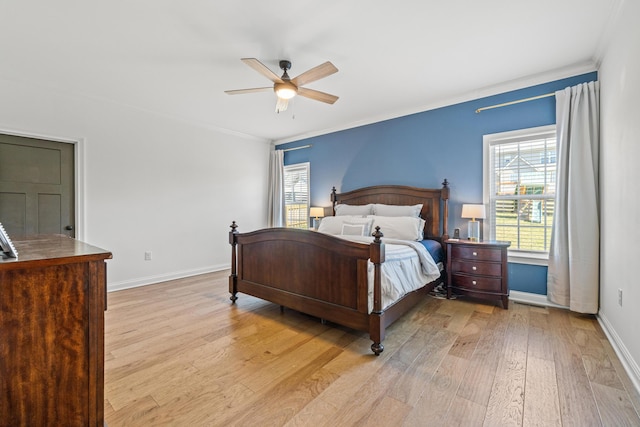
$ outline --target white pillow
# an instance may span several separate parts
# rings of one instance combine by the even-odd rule
[[[335,235],[339,235],[343,234],[343,224],[354,225],[365,225],[362,235],[368,235],[371,228],[372,218],[365,218],[354,216],[329,216],[323,218],[319,226],[317,231],[327,234]]]
[[[335,206],[335,216],[365,216],[373,214],[373,204],[361,205],[355,205],[339,204]]]
[[[409,205],[394,205],[378,204],[374,204],[373,209],[373,215],[381,216],[394,217],[408,216],[409,217],[419,217],[423,206],[423,204]]]
[[[424,219],[406,216],[402,217],[370,216],[373,220],[373,223],[370,229],[375,230],[376,226],[380,226],[380,231],[383,233],[385,238],[404,240],[417,241],[422,240],[425,221]]]
[[[342,228],[341,235],[347,235],[364,236],[368,235],[368,228],[369,228],[368,224],[355,224],[343,223]]]

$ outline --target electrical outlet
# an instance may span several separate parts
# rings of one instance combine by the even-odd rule
[[[151,260],[152,260],[152,252],[150,251],[146,251],[144,254],[144,258],[146,261]]]
[[[622,289],[618,289],[618,302],[619,306],[623,306],[622,305],[623,292]]]

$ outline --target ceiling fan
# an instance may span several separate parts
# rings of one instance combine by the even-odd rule
[[[287,72],[291,67],[291,62],[287,60],[279,60],[279,66],[283,71],[281,78],[258,60],[254,58],[241,58],[243,62],[270,80],[274,83],[272,87],[267,87],[233,90],[228,90],[224,92],[230,95],[261,92],[272,90],[275,92],[278,98],[276,105],[276,112],[282,112],[287,109],[289,100],[297,95],[330,104],[334,103],[338,100],[337,96],[329,94],[319,91],[302,87],[304,85],[336,73],[339,70],[329,61],[310,69],[294,78],[290,78]]]

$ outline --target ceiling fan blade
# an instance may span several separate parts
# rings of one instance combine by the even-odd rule
[[[335,103],[340,97],[319,91],[311,89],[299,87],[298,90],[298,95],[315,100],[331,104]]]
[[[330,62],[328,61],[307,71],[299,75],[290,81],[299,87],[312,82],[328,76],[337,72],[339,70]]]
[[[240,60],[267,78],[275,83],[282,83],[281,78],[272,71],[258,60],[255,58],[243,58]]]
[[[277,114],[278,113],[286,111],[288,106],[288,99],[286,99],[278,97],[275,110]]]
[[[245,89],[231,90],[227,90],[224,92],[230,95],[241,94],[252,93],[269,91],[273,91],[273,87],[263,87],[261,88],[253,88]]]

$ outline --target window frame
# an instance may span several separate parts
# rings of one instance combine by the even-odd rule
[[[292,164],[283,166],[284,186],[284,195],[283,195],[285,202],[285,222],[284,226],[287,228],[309,229],[310,195],[310,162],[302,162],[299,163]],[[294,227],[289,225],[288,205],[286,199],[286,188],[287,174],[296,170],[301,170],[304,169],[306,173],[307,178],[306,189],[306,193],[307,197],[306,206],[305,227]],[[302,223],[302,219],[300,219],[298,223]]]
[[[536,127],[503,132],[483,135],[483,201],[486,207],[487,217],[484,221],[483,226],[483,236],[489,236],[490,240],[495,240],[495,229],[491,226],[492,222],[491,219],[492,210],[490,205],[491,177],[493,172],[491,162],[491,146],[516,142],[526,139],[533,139],[538,138],[552,134],[556,136],[556,124],[549,125]],[[508,248],[508,262],[547,266],[549,254],[548,252],[537,252],[521,250],[515,250]],[[530,198],[536,199],[535,195],[526,195]],[[547,164],[555,164],[555,161],[550,163],[547,159]],[[557,191],[553,197],[555,202]],[[557,159],[557,147],[556,150],[556,155],[554,160]]]

